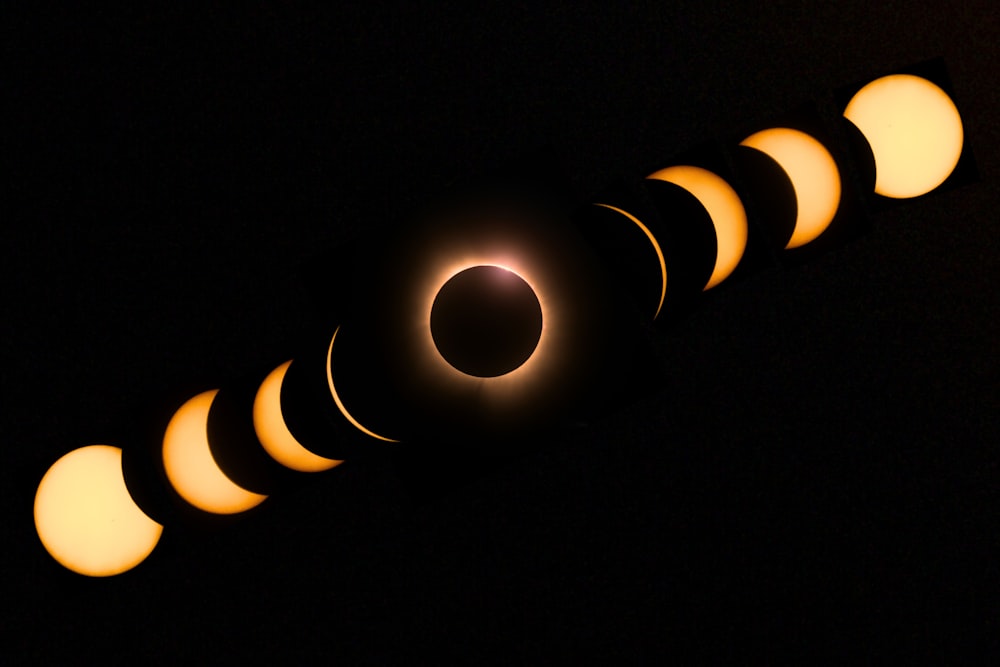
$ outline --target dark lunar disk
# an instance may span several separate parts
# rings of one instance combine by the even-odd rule
[[[531,287],[518,275],[504,268],[493,266],[476,266],[458,273],[445,283],[436,296],[431,309],[430,326],[435,345],[446,361],[461,372],[478,377],[494,377],[506,374],[522,365],[534,352],[542,332],[542,311],[537,297]]]

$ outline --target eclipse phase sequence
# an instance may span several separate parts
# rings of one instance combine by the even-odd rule
[[[399,291],[397,347],[409,353],[405,366],[418,393],[409,397],[450,422],[463,415],[469,425],[526,424],[565,397],[575,368],[586,363],[592,348],[580,343],[580,334],[593,328],[603,287],[583,268],[579,248],[533,219],[475,226],[462,219],[441,228],[450,231],[423,239],[406,261],[408,282]],[[127,572],[148,557],[161,537],[163,526],[145,514],[129,493],[122,467],[122,449],[106,445],[92,445],[71,451],[52,464],[37,486],[33,517],[41,544],[58,563],[77,573],[98,578]],[[952,98],[933,82],[911,74],[895,74],[873,80],[856,91],[843,110],[843,117],[858,129],[871,150],[875,168],[874,194],[899,199],[919,197],[941,186],[955,171],[963,154],[964,128]],[[185,502],[207,513],[234,514],[256,507],[269,497],[244,488],[229,478],[212,455],[207,424],[218,389],[192,396],[173,413],[164,433],[160,452],[167,481]],[[740,144],[768,156],[785,172],[794,192],[796,215],[785,249],[804,247],[824,233],[839,213],[842,192],[841,173],[828,148],[810,134],[787,127],[772,127],[747,136]],[[736,191],[723,178],[701,167],[681,165],[658,170],[646,178],[670,183],[690,192],[709,216],[716,240],[714,265],[701,290],[708,290],[729,278],[744,257],[749,235],[748,215]],[[282,466],[301,472],[327,471],[343,462],[311,453],[290,432],[281,407],[282,385],[292,360],[273,369],[258,387],[252,406],[252,429],[267,454]],[[637,240],[637,260],[648,277],[652,312],[657,282],[660,289],[653,320],[661,314],[668,290],[667,256],[688,248],[667,235],[666,245],[635,215],[610,204],[594,204],[621,215],[613,216]],[[367,428],[348,408],[334,380],[336,328],[326,351],[326,377],[330,400],[349,423],[363,434],[386,443],[400,442]],[[352,358],[347,335],[341,336],[341,373]],[[368,420],[364,399],[357,399],[356,413]]]

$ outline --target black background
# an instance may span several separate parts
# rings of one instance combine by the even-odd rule
[[[414,664],[445,661],[537,664],[588,658],[618,665],[668,657],[743,663],[790,655],[806,661],[854,654],[882,660],[899,651],[932,659],[977,654],[1000,634],[997,593],[1000,465],[997,261],[998,23],[993,2],[949,3],[650,3],[625,9],[510,4],[305,7],[249,2],[237,12],[89,8],[4,19],[5,179],[2,261],[4,291],[2,488],[4,540],[2,651],[18,662],[101,660],[158,663],[249,661]],[[142,437],[184,397],[283,362],[319,309],[295,278],[302,264],[353,239],[373,237],[454,180],[549,145],[561,150],[582,195],[698,144],[812,101],[826,105],[837,88],[935,57],[944,57],[980,175],[971,184],[871,214],[873,231],[798,268],[763,272],[718,294],[656,341],[670,375],[662,391],[486,476],[456,482],[434,501],[416,502],[378,456],[305,480],[234,523],[213,529],[168,526],[154,555],[132,572],[103,581],[72,575],[48,557],[35,536],[31,510],[36,485],[52,461],[75,447]]]

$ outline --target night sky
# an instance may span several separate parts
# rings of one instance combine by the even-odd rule
[[[164,664],[270,661],[345,664],[549,664],[587,659],[603,664],[641,664],[659,660],[720,664],[819,660],[982,657],[1000,637],[1000,421],[997,265],[999,12],[991,2],[768,4],[650,2],[630,9],[527,5],[300,7],[254,2],[239,10],[81,10],[14,16],[4,20],[4,271],[2,524],[6,529],[2,650],[15,664],[87,661]],[[651,352],[664,371],[659,386],[476,469],[455,467],[421,482],[398,449],[379,448],[326,473],[298,478],[255,510],[228,522],[167,524],[158,549],[136,570],[107,580],[74,576],[49,557],[35,535],[31,509],[38,481],[55,459],[82,445],[155,443],[174,407],[199,391],[260,378],[328,325],[340,285],[315,278],[349,248],[376,249],[427,202],[474,175],[545,154],[564,166],[557,179],[580,204],[616,179],[641,177],[694,146],[732,144],[742,133],[807,104],[829,110],[839,89],[939,57],[947,69],[976,170],[968,181],[914,201],[876,207],[859,197],[865,232],[795,266],[770,265],[718,290],[651,336]]]

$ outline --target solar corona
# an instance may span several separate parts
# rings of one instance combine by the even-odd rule
[[[431,330],[435,345],[446,361],[460,371],[476,377],[494,377],[503,375],[522,365],[533,353],[541,336],[543,323],[541,306],[531,286],[513,271],[504,267],[487,265],[468,268],[451,277],[441,288],[435,297],[431,312]]]
[[[212,411],[220,389],[193,390],[162,427],[158,453],[165,486],[185,512],[208,516],[248,513],[270,497],[238,484],[232,457],[259,455],[285,475],[340,475],[341,451],[397,451],[447,438],[472,446],[495,437],[555,431],[577,411],[604,407],[604,378],[632,376],[615,366],[654,325],[668,325],[683,313],[678,300],[707,299],[763,261],[781,265],[789,255],[836,240],[853,181],[839,157],[846,152],[826,135],[777,121],[724,146],[728,161],[741,150],[783,181],[768,192],[706,161],[680,159],[639,175],[619,190],[610,189],[557,213],[543,208],[496,225],[496,202],[405,247],[406,274],[386,291],[364,290],[327,330],[315,332],[313,348],[283,351],[271,361],[288,360],[257,376],[245,398],[232,398],[245,409]],[[41,543],[54,560],[73,572],[97,578],[120,574],[138,566],[154,549],[164,528],[137,506],[122,467],[122,449],[103,444],[74,449],[53,463],[38,484],[34,506],[35,527]],[[872,194],[891,199],[913,199],[938,189],[957,169],[965,146],[962,120],[953,99],[935,82],[906,72],[875,78],[858,88],[847,105],[827,115],[852,124],[868,144],[876,169]],[[241,420],[245,436],[220,454],[211,419]],[[781,234],[759,232],[773,222],[759,213],[780,198],[791,215]],[[597,321],[610,312],[623,321]],[[311,428],[319,434],[311,439],[299,436]],[[391,308],[378,300],[389,295]]]

